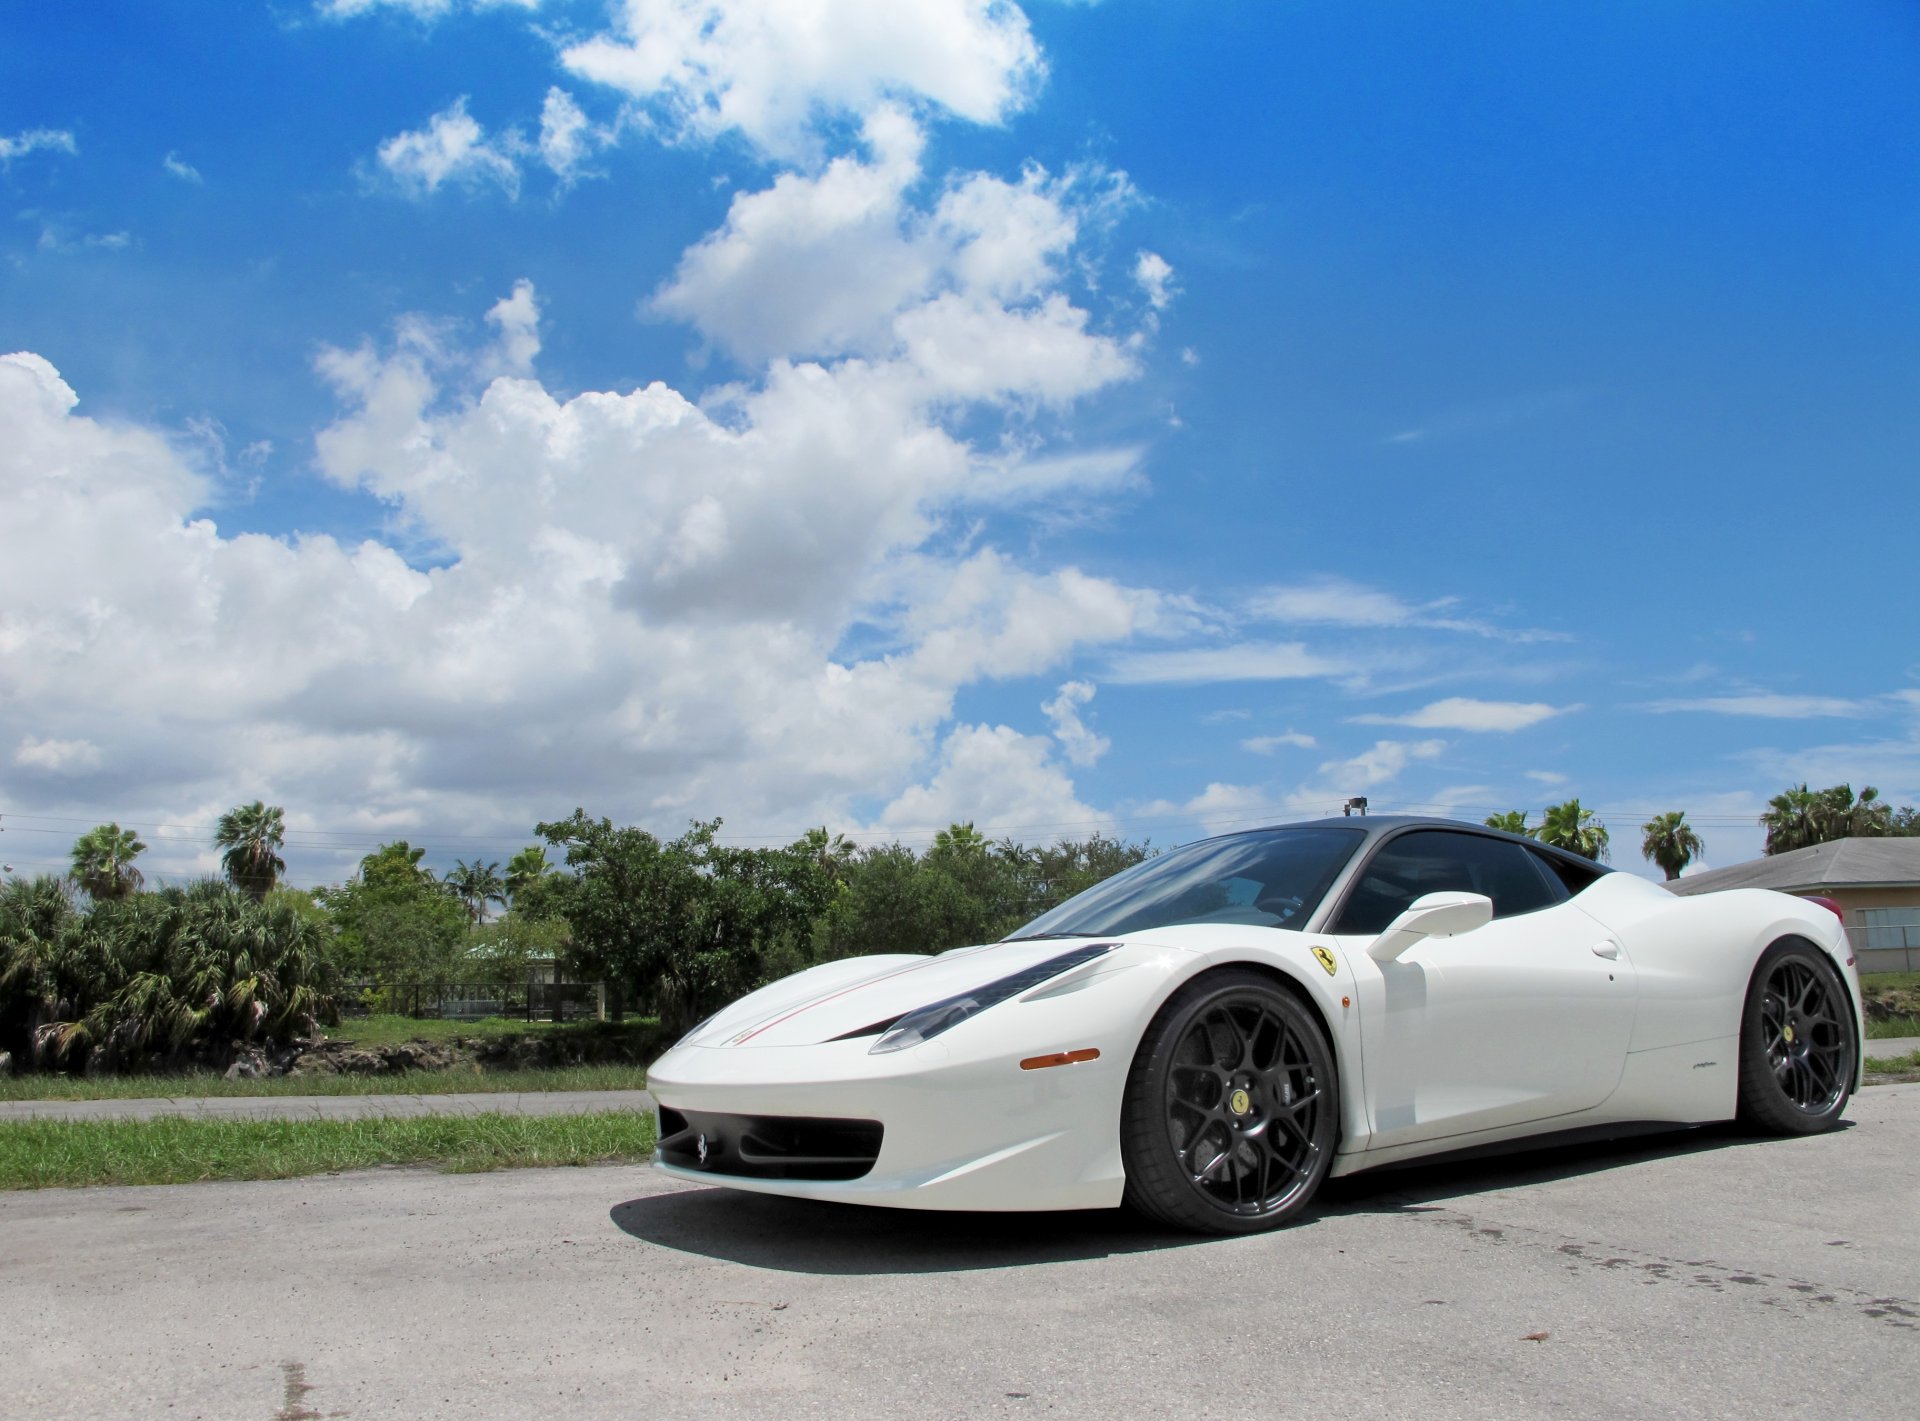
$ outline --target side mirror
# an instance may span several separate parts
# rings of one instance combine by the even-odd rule
[[[1480,928],[1492,920],[1493,903],[1486,895],[1462,892],[1436,892],[1417,898],[1368,948],[1369,955],[1377,961],[1394,961],[1416,943],[1428,937],[1446,937]]]

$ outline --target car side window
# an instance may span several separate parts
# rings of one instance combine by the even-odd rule
[[[1524,850],[1541,867],[1552,882],[1562,885],[1568,896],[1578,894],[1604,875],[1604,871],[1591,868],[1550,855],[1530,850]]]
[[[1331,931],[1344,934],[1374,934],[1382,931],[1416,899],[1431,892],[1457,891],[1483,894],[1492,900],[1496,919],[1536,911],[1563,900],[1566,892],[1541,874],[1520,845],[1488,837],[1443,830],[1415,830],[1388,841],[1361,870]]]

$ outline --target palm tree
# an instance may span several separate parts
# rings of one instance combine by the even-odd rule
[[[1824,826],[1828,838],[1861,837],[1885,837],[1892,831],[1893,809],[1891,805],[1881,800],[1876,786],[1864,786],[1856,800],[1849,784],[1842,783],[1820,792],[1825,820]]]
[[[71,851],[71,876],[76,884],[97,902],[114,901],[128,897],[137,891],[143,882],[143,875],[132,866],[132,860],[147,847],[132,830],[124,830],[115,822],[92,828],[77,839]]]
[[[845,883],[852,865],[858,854],[857,846],[841,834],[831,833],[824,825],[807,830],[793,848],[807,857],[830,883],[840,885]]]
[[[455,868],[447,873],[443,881],[447,888],[465,905],[470,923],[477,925],[484,921],[487,905],[494,902],[505,903],[507,898],[506,880],[501,877],[497,860],[483,865],[477,859],[472,864],[457,859]]]
[[[252,804],[235,807],[219,819],[214,840],[215,847],[224,849],[222,864],[229,881],[256,901],[263,900],[285,869],[285,861],[277,855],[285,837],[283,809],[256,800]]]
[[[1759,824],[1767,831],[1763,853],[1769,856],[1788,852],[1824,841],[1822,829],[1822,794],[1814,792],[1804,782],[1773,797],[1768,808],[1759,818]]]
[[[514,855],[508,863],[504,883],[505,890],[509,899],[516,898],[527,888],[552,872],[552,867],[546,857],[544,846],[533,845],[525,848]]]
[[[1643,825],[1642,856],[1661,868],[1668,881],[1677,880],[1688,865],[1703,854],[1703,843],[1693,828],[1685,822],[1683,810],[1658,814]]]
[[[1548,806],[1534,836],[1544,843],[1569,850],[1589,858],[1604,861],[1608,858],[1609,833],[1591,810],[1583,809],[1577,797],[1562,804]]]
[[[1528,828],[1526,810],[1514,810],[1490,815],[1482,822],[1488,827],[1519,835],[1531,835],[1533,831]]]

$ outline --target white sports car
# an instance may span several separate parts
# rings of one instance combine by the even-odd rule
[[[749,994],[695,1029],[653,1066],[648,1080],[659,1110],[658,1166],[686,1179],[809,1198],[935,1210],[1039,1210],[1130,1205],[1161,1222],[1207,1232],[1261,1231],[1297,1217],[1327,1175],[1546,1135],[1609,1136],[1738,1117],[1769,1132],[1806,1133],[1833,1127],[1860,1079],[1859,978],[1837,915],[1819,904],[1760,889],[1678,898],[1654,884],[1513,835],[1446,820],[1349,818],[1230,834],[1155,856],[1060,905],[1001,942],[935,954],[874,956],[822,964]]]

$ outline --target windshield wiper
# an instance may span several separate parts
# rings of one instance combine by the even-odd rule
[[[1016,942],[1084,938],[1099,935],[1089,932],[1046,932],[1003,938],[1000,942]]]

